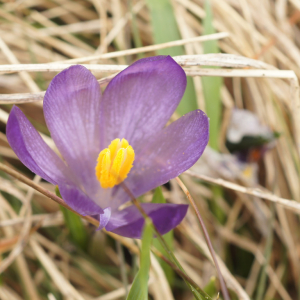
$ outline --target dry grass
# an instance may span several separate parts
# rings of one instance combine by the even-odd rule
[[[137,58],[138,54],[154,55],[157,50],[183,44],[187,55],[174,58],[194,80],[199,108],[206,110],[199,76],[220,76],[225,78],[221,94],[223,106],[220,147],[225,153],[225,133],[233,106],[254,111],[262,122],[281,135],[274,148],[266,153],[259,165],[259,184],[249,185],[240,179],[229,180],[216,172],[215,178],[203,175],[199,168],[187,172],[182,178],[196,202],[203,217],[218,255],[222,273],[229,288],[234,291],[239,299],[250,299],[257,294],[261,269],[267,274],[265,299],[296,299],[300,293],[299,237],[300,187],[299,181],[300,125],[299,79],[300,73],[300,3],[295,0],[212,0],[216,35],[204,37],[201,23],[205,15],[202,0],[173,0],[172,3],[182,40],[154,46],[148,8],[145,1],[132,1],[132,10],[128,1],[118,0],[63,1],[59,0],[7,1],[0,3],[0,118],[1,123],[0,156],[3,163],[18,168],[27,175],[31,176],[21,165],[8,145],[5,135],[5,124],[12,104],[19,104],[42,134],[48,144],[54,148],[53,141],[49,138],[42,115],[42,102],[44,91],[55,74],[71,64],[82,63],[91,70],[103,85]],[[126,292],[120,273],[120,265],[128,272],[131,282],[133,269],[121,257],[113,243],[114,239],[119,240],[135,259],[139,252],[135,241],[98,232],[91,239],[90,256],[84,255],[70,243],[67,230],[57,205],[31,188],[2,173],[0,179],[0,269],[2,273],[0,288],[0,299],[7,300],[30,299],[77,299],[96,300],[123,299]],[[189,210],[187,217],[175,231],[175,253],[190,277],[203,288],[212,277],[216,275],[209,252],[193,211]],[[149,289],[152,299],[192,299],[190,292],[184,288],[173,288],[173,294],[160,265],[153,255]],[[171,181],[171,190],[163,190],[167,201],[175,203],[186,203],[186,198],[176,181]],[[222,54],[203,55],[202,42],[207,39],[218,39]],[[132,48],[132,13],[136,20],[143,48]],[[212,211],[212,201],[221,209],[225,221],[221,223]],[[276,216],[272,228],[274,240],[270,249],[267,245],[272,215]],[[53,192],[53,187],[36,176],[32,180]],[[213,192],[213,184],[225,189],[217,198]],[[266,249],[271,251],[270,260],[266,259]],[[215,69],[203,69],[202,66],[215,66]],[[250,267],[245,270],[239,266],[244,264]]]

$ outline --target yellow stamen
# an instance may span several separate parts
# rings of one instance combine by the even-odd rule
[[[133,148],[129,144],[127,140],[123,138],[122,140],[118,139],[113,140],[109,146],[105,149],[101,151],[99,155],[97,160],[97,164],[95,169],[97,178],[103,188],[111,188],[125,180],[133,165],[132,166],[135,156]]]

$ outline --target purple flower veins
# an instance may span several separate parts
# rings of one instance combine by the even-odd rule
[[[133,204],[121,210],[120,206],[131,199],[119,184],[122,180],[133,194],[137,197],[177,176],[192,166],[199,158],[207,145],[209,124],[207,116],[200,110],[192,111],[165,128],[167,122],[178,105],[186,89],[186,76],[181,67],[169,56],[159,56],[139,60],[117,75],[108,85],[103,94],[95,77],[85,67],[78,65],[70,67],[54,77],[45,94],[43,106],[46,123],[53,139],[63,159],[48,147],[39,134],[18,107],[13,106],[7,124],[7,137],[10,145],[21,161],[25,165],[32,171],[51,183],[58,186],[63,199],[73,209],[83,215],[97,216],[100,221],[99,229],[104,227],[108,230],[127,237],[140,238],[145,220]],[[188,205],[141,203],[142,207],[151,218],[161,234],[165,234],[181,222],[187,211]]]

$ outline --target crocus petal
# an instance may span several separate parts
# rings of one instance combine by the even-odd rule
[[[141,151],[137,156],[132,169],[127,178],[124,182],[135,197],[137,197],[154,188],[165,183],[191,167],[199,158],[203,152],[208,142],[209,136],[209,126],[208,119],[205,113],[200,110],[196,110],[189,113],[174,122],[151,138]],[[119,186],[112,203],[113,210],[128,200],[128,196]]]
[[[12,109],[7,122],[6,132],[8,141],[13,150],[24,165],[33,172],[53,184],[57,184],[60,182],[70,181],[71,176],[68,171],[66,166],[58,156],[44,141],[36,130],[18,107],[14,106]]]
[[[66,184],[59,184],[59,190],[62,197],[65,202],[74,210],[80,214],[85,216],[86,215],[92,215],[103,214],[103,209],[101,208],[94,202],[84,193],[81,190],[75,186]]]
[[[104,228],[108,223],[110,219],[111,215],[111,209],[110,207],[103,209],[103,214],[100,214],[99,227],[98,226],[97,230],[100,230]]]
[[[145,140],[150,136],[163,128],[178,105],[184,93],[186,86],[186,76],[182,68],[169,56],[159,56],[139,60],[117,75],[108,85],[103,95],[102,105],[104,113],[105,143],[108,145],[114,138],[126,138],[136,151],[139,145],[143,145]]]
[[[158,230],[162,234],[166,233],[178,225],[182,220],[186,214],[189,205],[162,204],[145,203],[141,205],[144,210],[151,219]],[[113,212],[106,228],[108,230],[125,237],[134,238],[140,238],[142,233],[144,222],[144,218],[137,208],[133,205],[121,211]]]
[[[100,105],[101,91],[98,83],[96,79],[89,70],[82,66],[76,65],[65,70],[60,73],[51,81],[44,98],[44,106],[43,104],[45,118],[48,128],[55,143],[68,165],[79,178],[79,179],[87,191],[94,187],[96,182],[98,188],[98,183],[94,175],[97,156],[101,150],[100,131],[99,123],[101,118]]]

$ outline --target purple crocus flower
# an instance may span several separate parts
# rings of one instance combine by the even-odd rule
[[[145,220],[134,205],[121,209],[131,199],[119,183],[123,181],[136,198],[137,197],[177,176],[192,166],[202,154],[208,142],[208,117],[200,110],[192,111],[166,127],[165,126],[183,96],[186,86],[186,77],[184,71],[171,57],[159,56],[139,60],[117,75],[109,84],[103,94],[95,77],[87,69],[79,65],[73,66],[56,75],[48,87],[44,100],[43,108],[47,126],[62,158],[49,148],[19,108],[15,106],[11,111],[7,125],[7,136],[9,143],[23,164],[32,171],[51,183],[58,186],[63,199],[73,209],[83,215],[97,216],[100,221],[100,227],[126,237],[140,238]],[[188,205],[141,203],[142,207],[151,218],[161,234],[165,234],[180,223],[187,211]]]

